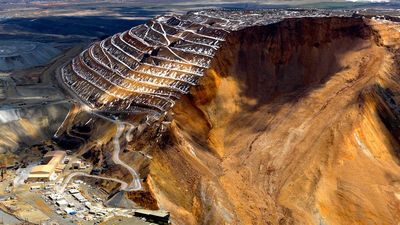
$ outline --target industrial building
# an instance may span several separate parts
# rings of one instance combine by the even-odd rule
[[[65,199],[61,199],[61,200],[56,201],[56,205],[62,207],[63,206],[67,206],[69,204]]]
[[[57,173],[60,173],[63,169],[65,165],[63,165],[63,160],[65,159],[66,153],[63,151],[51,151],[49,152],[48,152],[44,155],[43,160],[44,165],[40,165],[33,167],[28,177],[29,182],[30,181],[48,181],[55,180],[57,177]]]
[[[157,211],[152,210],[140,209],[136,209],[134,215],[137,217],[144,218],[149,222],[151,222],[159,224],[166,224],[164,225],[170,224],[170,213],[166,211],[160,210],[155,210]]]
[[[75,215],[78,213],[73,209],[68,207],[64,209],[65,213],[69,215]]]

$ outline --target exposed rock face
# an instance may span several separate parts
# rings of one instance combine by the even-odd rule
[[[161,207],[171,210],[174,224],[398,224],[400,211],[400,179],[398,129],[398,102],[399,83],[398,72],[399,26],[395,23],[356,18],[334,18],[292,19],[266,26],[254,27],[232,32],[217,53],[199,86],[192,89],[190,95],[181,99],[173,109],[175,116],[169,131],[153,154],[148,181]]]

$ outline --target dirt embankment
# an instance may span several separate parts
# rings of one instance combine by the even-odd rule
[[[392,124],[398,120],[398,97],[400,92],[397,61],[399,42],[398,27],[389,23],[384,24],[359,18],[306,18],[287,20],[273,25],[249,28],[231,33],[224,45],[217,53],[201,84],[192,89],[191,95],[182,98],[174,108],[175,116],[170,128],[154,150],[147,181],[161,207],[171,211],[174,224],[398,224],[400,211],[400,180],[398,128]]]
[[[22,109],[12,109],[0,110],[0,128],[1,132],[0,139],[0,153],[9,152],[13,152],[20,147],[25,147],[41,143],[41,141],[51,138],[67,114],[69,105],[67,102],[58,104],[36,107],[29,107]]]

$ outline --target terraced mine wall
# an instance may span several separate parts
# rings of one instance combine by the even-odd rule
[[[52,59],[61,53],[61,51],[50,44],[39,43],[35,42],[17,41],[0,41],[0,71],[9,71],[25,69],[37,66],[42,66],[48,63]]]
[[[197,85],[205,70],[209,67],[215,53],[225,40],[225,38],[231,31],[238,30],[248,27],[274,23],[288,17],[301,17],[313,11],[278,11],[274,13],[261,11],[252,12],[236,11],[210,11],[193,12],[183,15],[174,15],[160,16],[149,21],[145,24],[137,26],[125,32],[119,33],[100,42],[95,43],[83,52],[62,69],[62,81],[69,92],[92,110],[97,112],[118,115],[123,113],[130,114],[144,113],[157,116],[162,114],[172,108],[177,100],[183,95],[188,93],[191,86]],[[350,16],[344,12],[340,12],[344,15]],[[325,16],[322,12],[321,16]]]
[[[181,94],[187,94],[191,85],[196,85],[204,70],[209,64],[215,50],[228,32],[220,28],[209,28],[204,25],[188,21],[181,20],[177,17],[172,16],[167,18],[161,17],[141,26],[134,27],[128,31],[115,35],[91,46],[66,66],[62,70],[63,81],[83,102],[96,111],[121,113],[126,112],[147,112],[151,114],[160,114],[170,109]],[[188,27],[196,27],[200,32],[196,33]]]

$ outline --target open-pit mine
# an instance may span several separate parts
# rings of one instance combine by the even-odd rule
[[[0,115],[0,128],[4,134],[0,138],[1,179],[0,183],[1,211],[13,216],[15,220],[35,223],[56,221],[62,224],[120,224],[146,224],[152,222],[160,224],[379,224],[400,224],[400,104],[400,23],[398,10],[366,10],[273,9],[267,10],[199,10],[186,13],[161,15],[130,29],[64,53],[33,43],[21,44],[22,52],[40,51],[38,65],[61,53],[39,77],[41,90],[46,90],[46,96],[37,94],[33,88],[15,85],[25,78],[12,79],[13,74],[1,77],[4,85]],[[20,51],[12,45],[0,47],[0,70],[19,66],[16,61],[5,57]],[[24,98],[29,99],[27,106],[20,102]],[[46,104],[36,104],[45,99]]]

